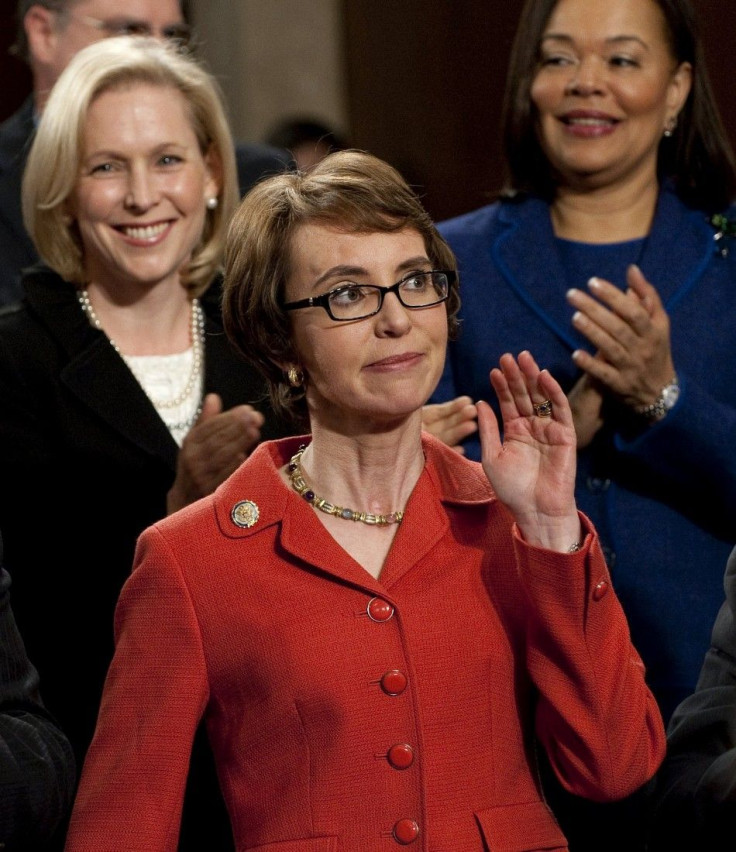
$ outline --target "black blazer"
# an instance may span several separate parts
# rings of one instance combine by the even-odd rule
[[[35,128],[33,109],[33,100],[30,95],[17,112],[0,125],[0,305],[7,304],[22,298],[21,270],[37,262],[38,254],[23,225],[21,205],[21,189],[22,177]],[[240,192],[243,196],[253,185],[265,176],[293,168],[294,164],[288,152],[268,145],[242,142],[236,144],[236,159]]]
[[[10,575],[0,566],[0,848],[6,850],[40,850],[70,813],[75,784],[75,763],[69,742],[42,704],[39,692],[39,677],[28,657],[10,606]],[[0,540],[0,565],[2,565],[2,540]]]
[[[71,740],[80,763],[92,735],[105,673],[113,652],[113,613],[118,593],[131,568],[137,534],[166,514],[166,495],[174,479],[179,448],[135,378],[101,331],[92,328],[79,306],[74,288],[48,269],[39,266],[25,275],[25,301],[0,309],[0,482],[0,527],[5,538],[6,565],[14,580],[14,609],[30,655],[40,673],[46,703]],[[225,409],[247,401],[265,414],[264,439],[286,434],[268,407],[261,377],[233,351],[222,330],[219,285],[213,285],[201,301],[205,311],[205,391],[220,393]]]
[[[118,594],[132,567],[135,544],[140,531],[166,515],[166,495],[174,480],[179,448],[130,370],[102,332],[90,326],[78,303],[75,288],[41,265],[24,275],[25,300],[0,309],[0,527],[5,538],[6,566],[14,579],[14,611],[31,657],[40,673],[45,703],[70,739],[80,768],[93,733],[105,676],[113,653],[113,620]],[[266,416],[261,438],[277,438],[288,433],[271,412],[261,377],[235,353],[224,335],[220,311],[221,289],[216,281],[201,300],[205,313],[205,392],[220,393],[225,409],[241,403],[251,403]],[[210,759],[201,733],[193,757],[191,804],[185,806],[180,849],[230,849],[232,841]]]

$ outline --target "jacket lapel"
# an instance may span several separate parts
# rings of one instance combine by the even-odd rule
[[[648,280],[656,287],[669,314],[675,311],[686,295],[696,286],[716,254],[715,232],[703,211],[687,208],[669,188],[665,187],[660,194],[650,234],[641,259],[641,268]]]
[[[338,545],[319,521],[313,508],[284,486],[277,472],[309,437],[303,436],[260,445],[250,458],[246,466],[232,476],[216,493],[216,511],[220,528],[225,535],[236,538],[252,536],[270,525],[281,523],[279,544],[299,560],[338,580],[386,597],[405,574],[424,558],[447,532],[450,524],[441,504],[447,502],[455,505],[488,503],[495,499],[479,464],[460,459],[454,452],[430,436],[422,435],[427,463],[407,506],[407,513],[398,530],[379,580],[375,580]],[[233,519],[234,509],[245,501],[258,506],[258,519],[249,527],[241,527]]]
[[[555,241],[548,205],[540,199],[528,198],[521,202],[502,204],[490,248],[491,257],[510,287],[537,317],[571,350],[589,345],[584,337],[576,332],[570,321],[572,311],[564,298],[569,285]],[[702,212],[686,208],[666,186],[660,193],[651,230],[639,262],[646,277],[657,289],[669,312],[675,310],[682,299],[698,282],[714,255],[713,229]],[[693,265],[692,257],[701,257],[700,263]]]
[[[555,242],[548,205],[540,199],[530,198],[518,203],[513,202],[502,205],[499,215],[499,227],[491,246],[492,261],[497,267],[508,284],[518,297],[554,334],[570,351],[585,345],[585,339],[575,331],[570,322],[572,311],[564,298],[569,286]]]
[[[101,331],[92,328],[78,304],[75,289],[54,274],[38,268],[25,280],[27,304],[69,358],[61,372],[60,380],[80,402],[104,421],[119,435],[145,452],[164,460],[171,469],[175,469],[178,447],[150,401],[124,362]]]

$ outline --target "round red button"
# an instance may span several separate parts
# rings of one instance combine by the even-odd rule
[[[396,744],[390,748],[387,754],[387,758],[391,766],[396,769],[401,770],[409,768],[414,763],[414,753],[410,744]]]
[[[397,821],[393,828],[393,837],[399,844],[408,845],[417,840],[419,836],[419,825],[415,820],[409,819],[402,819]]]
[[[367,609],[367,613],[373,621],[381,623],[390,620],[394,613],[394,607],[385,600],[378,598],[372,598],[368,604]]]
[[[390,670],[383,675],[380,682],[381,687],[385,693],[391,696],[398,696],[405,690],[408,683],[408,680],[405,674],[399,670]]]
[[[593,589],[592,596],[595,601],[599,601],[605,596],[608,591],[609,585],[606,580],[601,580],[595,585]]]

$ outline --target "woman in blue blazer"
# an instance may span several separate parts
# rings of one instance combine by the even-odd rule
[[[551,183],[569,200],[563,167],[535,140],[541,107],[531,110],[523,133],[518,128],[520,107],[510,107],[505,126],[514,195],[439,225],[459,259],[462,304],[460,338],[450,344],[444,375],[433,402],[446,401],[465,394],[475,399],[487,396],[485,366],[503,352],[531,348],[565,387],[578,411],[579,441],[578,500],[601,532],[618,591],[627,607],[636,645],[644,656],[650,682],[666,716],[694,687],[714,617],[720,603],[722,568],[736,538],[736,451],[736,360],[732,356],[736,335],[736,210],[727,204],[736,187],[736,173],[709,94],[699,47],[691,42],[691,49],[672,59],[674,67],[689,66],[690,90],[673,130],[651,126],[652,141],[646,174],[608,184],[592,179],[578,188],[578,202],[605,210],[605,192],[628,196],[632,208],[621,214],[580,217],[588,234],[567,233]],[[626,354],[645,378],[623,383],[628,363],[612,364],[614,350],[624,348],[609,327],[626,325],[616,314],[633,285],[642,293],[637,319],[655,311],[638,346],[656,351],[656,355]],[[562,108],[626,114],[615,94],[616,80],[600,80],[561,101]],[[540,42],[524,16],[511,68],[509,104],[519,103],[542,73],[522,65],[529,41]],[[617,290],[616,310],[585,294],[595,276],[607,293]],[[661,7],[680,7],[684,17],[674,34],[683,42],[685,0],[665,4],[646,0],[655,21]],[[478,458],[477,435],[464,442],[467,456]],[[658,396],[676,373],[680,392],[669,389],[659,404]],[[569,157],[602,140],[583,138]],[[588,395],[598,405],[595,417],[584,415]],[[546,17],[565,4],[545,1]],[[706,160],[705,139],[721,158]],[[648,194],[645,217],[638,212],[640,196]],[[610,161],[623,158],[608,140]],[[646,279],[626,268],[637,264]],[[656,411],[636,413],[656,401]],[[628,324],[618,335],[634,336]],[[657,307],[641,309],[647,298]]]
[[[509,188],[497,202],[438,226],[458,258],[461,302],[459,338],[449,344],[445,371],[433,400],[461,419],[469,401],[487,397],[486,366],[505,352],[529,348],[560,381],[574,409],[579,442],[576,498],[600,532],[612,577],[647,669],[648,680],[665,717],[693,689],[720,601],[723,565],[736,540],[736,358],[736,208],[736,170],[710,88],[689,0],[543,0],[525,5],[509,68],[504,129]],[[468,457],[479,457],[476,434],[463,442]],[[425,411],[425,427],[441,435],[441,421],[431,421]],[[459,427],[472,431],[471,419]]]

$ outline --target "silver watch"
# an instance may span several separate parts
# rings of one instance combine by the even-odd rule
[[[636,413],[651,422],[656,422],[662,420],[675,405],[679,397],[680,389],[679,382],[676,374],[671,382],[664,387],[657,398],[653,403],[643,406],[639,406],[634,409]]]

